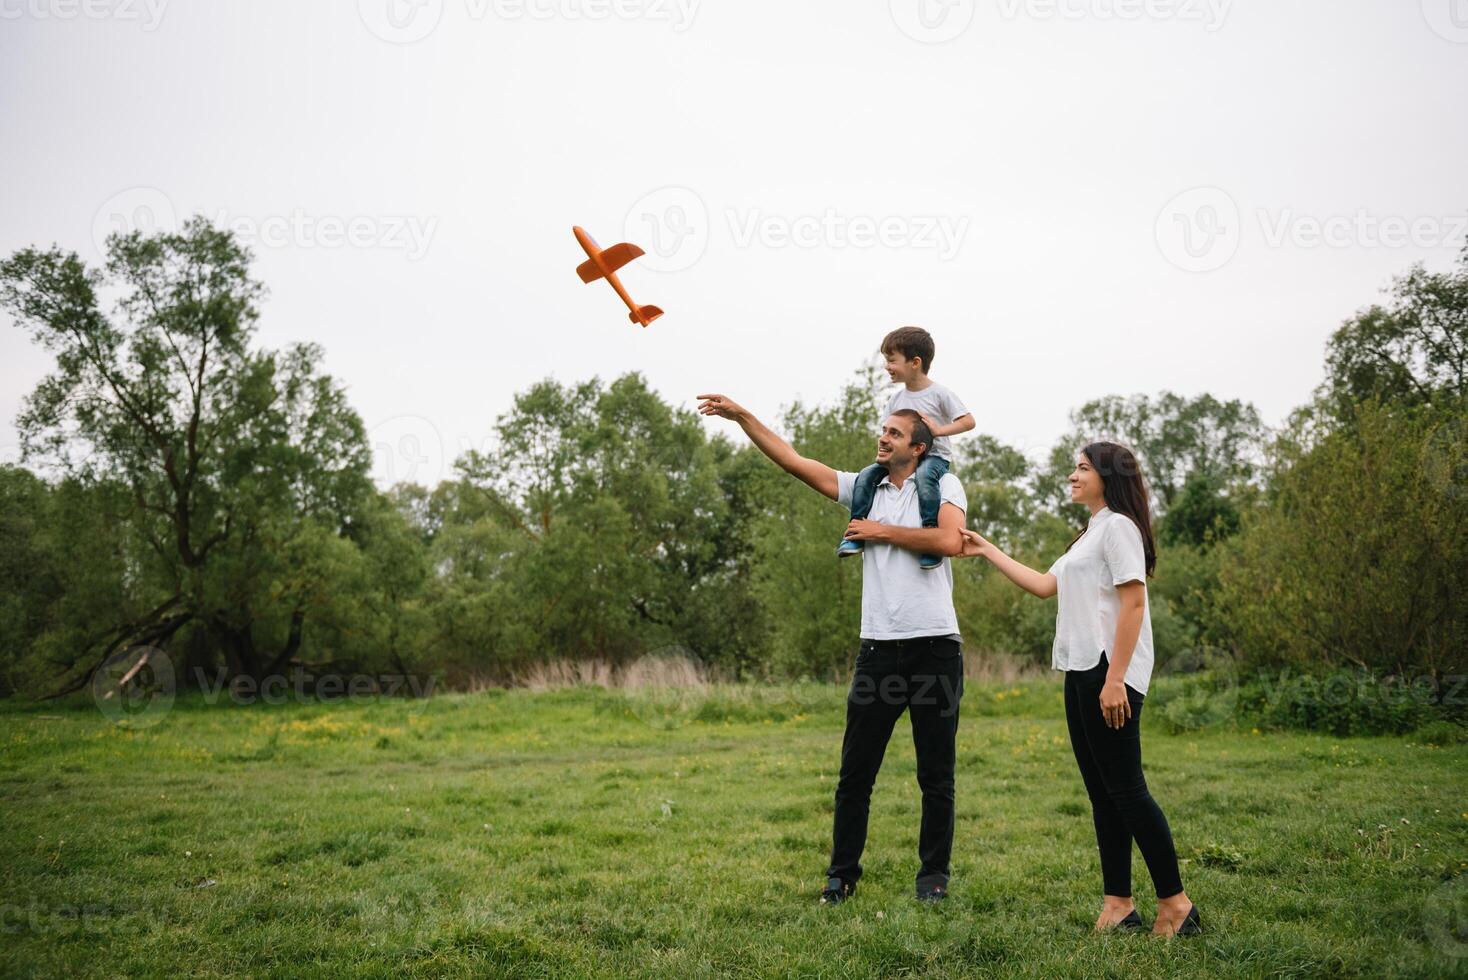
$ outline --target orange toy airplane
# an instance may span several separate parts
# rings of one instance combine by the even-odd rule
[[[573,226],[573,232],[588,256],[588,260],[577,267],[577,273],[585,284],[604,277],[630,310],[629,319],[645,327],[664,313],[655,305],[635,305],[615,274],[618,269],[645,253],[639,246],[628,243],[618,244],[602,250],[593,238],[579,226]]]

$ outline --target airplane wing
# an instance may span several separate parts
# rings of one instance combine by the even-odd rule
[[[613,273],[631,261],[644,254],[643,250],[634,244],[621,243],[605,249],[598,253],[599,264],[597,260],[589,260],[578,266],[577,273],[583,282],[588,283],[603,277],[603,266],[606,273]]]

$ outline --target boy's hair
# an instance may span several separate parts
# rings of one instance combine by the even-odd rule
[[[933,447],[934,437],[931,430],[923,420],[921,414],[915,410],[905,408],[892,412],[893,416],[901,417],[911,422],[912,426],[912,432],[910,438],[910,445],[922,444],[925,448],[918,458],[925,458],[931,451]]]
[[[921,357],[921,369],[924,375],[928,374],[935,352],[935,345],[932,337],[925,329],[915,326],[903,326],[888,333],[884,338],[880,347],[881,354],[900,353],[908,360]]]

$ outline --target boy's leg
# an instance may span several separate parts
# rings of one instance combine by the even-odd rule
[[[938,526],[938,515],[941,504],[941,494],[940,483],[942,478],[949,470],[949,464],[947,460],[937,456],[925,455],[915,470],[916,490],[918,497],[920,514],[923,528],[933,528]]]
[[[926,528],[938,527],[938,515],[941,505],[941,494],[940,481],[948,471],[949,465],[947,460],[937,456],[925,455],[916,468],[914,476],[922,526]],[[936,555],[919,554],[919,564],[925,569],[933,569],[941,566],[941,557]]]
[[[874,499],[876,489],[882,478],[887,475],[887,468],[881,464],[873,463],[858,473],[852,490],[851,519],[867,519]],[[839,555],[845,556],[862,553],[862,542],[846,540],[844,536],[837,550]]]

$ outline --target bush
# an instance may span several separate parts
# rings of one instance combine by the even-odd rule
[[[1260,678],[1242,686],[1238,695],[1243,713],[1261,727],[1312,730],[1343,736],[1411,733],[1426,726],[1451,725],[1437,701],[1439,692],[1433,683],[1409,682],[1393,677],[1381,678],[1361,670],[1342,670],[1325,673],[1281,674],[1278,679]]]
[[[1468,418],[1462,405],[1412,408],[1360,405],[1351,425],[1314,436],[1296,434],[1278,446],[1274,500],[1247,515],[1241,533],[1222,544],[1216,628],[1254,665],[1322,669],[1355,667],[1384,675],[1428,675],[1435,678],[1464,673],[1468,636],[1468,488],[1454,479],[1468,457]]]

